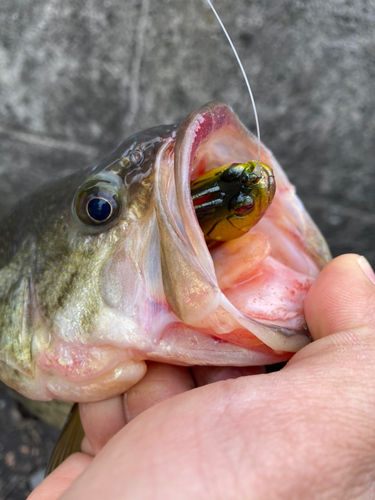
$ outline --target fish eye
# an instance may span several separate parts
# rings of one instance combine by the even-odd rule
[[[80,187],[73,203],[73,210],[80,221],[86,225],[91,226],[98,226],[107,224],[116,217],[120,210],[120,204],[117,186],[112,183],[105,180],[92,180]]]
[[[103,223],[110,219],[111,215],[113,211],[113,207],[109,201],[103,198],[97,197],[92,197],[88,202],[86,206],[86,210],[89,217],[96,223]]]

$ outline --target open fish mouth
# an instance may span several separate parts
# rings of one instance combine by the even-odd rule
[[[261,221],[248,233],[237,241],[229,242],[209,252],[195,215],[189,188],[191,181],[207,171],[227,163],[239,163],[257,159],[257,143],[255,138],[244,128],[230,108],[220,103],[210,103],[190,115],[178,131],[174,154],[174,170],[166,159],[160,163],[155,182],[156,190],[156,201],[162,245],[167,248],[173,244],[174,252],[162,255],[163,279],[170,307],[186,324],[199,325],[206,324],[212,314],[225,311],[234,317],[236,321],[273,350],[295,352],[308,342],[308,335],[304,322],[301,307],[288,315],[277,311],[278,303],[271,304],[264,298],[264,311],[250,315],[235,309],[236,297],[239,287],[245,288],[242,292],[252,297],[252,286],[245,285],[261,275],[266,282],[270,274],[268,285],[279,289],[276,295],[285,302],[296,294],[297,290],[307,292],[322,266],[331,258],[326,243],[307,213],[281,168],[271,153],[263,145],[261,151],[261,161],[271,166],[276,179],[277,191],[272,205]],[[230,279],[228,275],[250,258],[251,266]],[[184,273],[195,276],[195,288],[187,288]],[[260,296],[263,290],[259,286],[257,292]],[[302,301],[300,296],[291,302]]]
[[[262,145],[260,161],[272,167],[277,187],[273,203],[257,225],[241,237],[209,250],[196,216],[190,190],[191,182],[210,170],[227,164],[249,162],[258,158],[257,140],[244,127],[230,108],[213,101],[189,115],[182,125],[147,131],[124,142],[105,160],[90,172],[86,170],[77,178],[81,186],[61,194],[61,210],[46,230],[58,227],[60,238],[48,240],[41,232],[28,244],[28,274],[19,304],[27,304],[27,326],[18,333],[23,340],[1,337],[8,347],[2,351],[0,373],[3,380],[27,396],[37,399],[57,398],[72,401],[93,401],[107,398],[126,390],[143,377],[146,370],[145,359],[188,365],[200,364],[230,366],[264,365],[286,360],[311,341],[302,315],[304,297],[321,269],[330,258],[326,243],[296,195],[293,187],[271,153]],[[3,276],[20,260],[20,251],[4,267]],[[62,254],[61,269],[47,260],[55,258]],[[31,352],[26,362],[19,352]],[[113,203],[107,210],[106,199]],[[9,302],[9,294],[0,300]],[[60,292],[51,289],[55,283]]]

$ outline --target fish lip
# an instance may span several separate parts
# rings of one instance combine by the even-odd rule
[[[86,344],[80,344],[76,342],[67,342],[61,339],[58,339],[46,349],[40,351],[37,357],[36,362],[38,368],[49,374],[59,375],[65,379],[74,382],[84,382],[94,377],[98,377],[115,368],[117,364],[127,357],[115,347],[106,345]]]
[[[146,365],[142,358],[134,353],[132,349],[119,348],[109,344],[79,344],[75,342],[69,342],[59,339],[46,349],[40,351],[36,359],[36,367],[34,380],[39,380],[37,399],[57,399],[69,401],[97,401],[103,399],[103,387],[106,387],[106,397],[111,397],[124,392],[142,378],[146,371]]]

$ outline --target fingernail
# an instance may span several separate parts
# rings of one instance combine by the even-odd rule
[[[367,277],[369,278],[371,282],[375,285],[375,274],[371,266],[367,260],[364,256],[360,256],[358,260],[357,259],[358,264]]]

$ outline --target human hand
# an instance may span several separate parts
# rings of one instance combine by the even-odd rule
[[[195,383],[188,369],[173,366],[152,364],[145,378],[123,396],[99,403],[82,405],[81,414],[87,438],[83,446],[84,453],[74,455],[65,462],[30,495],[29,500],[58,499],[62,495],[62,500],[91,499],[222,499],[265,499],[269,500],[318,499],[375,499],[375,276],[368,278],[358,264],[358,255],[345,255],[334,260],[324,268],[306,298],[305,313],[310,332],[316,341],[299,351],[280,372],[233,378],[240,374],[239,370],[198,368],[193,371]]]

